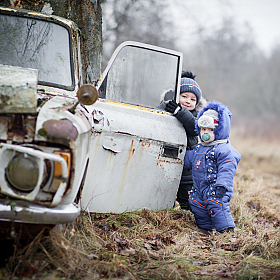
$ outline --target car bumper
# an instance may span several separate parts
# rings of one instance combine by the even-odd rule
[[[77,204],[60,205],[50,208],[43,206],[32,204],[28,202],[11,200],[0,199],[0,221],[11,221],[19,223],[40,224],[52,225],[70,223],[74,222],[78,216],[80,212],[80,208]]]

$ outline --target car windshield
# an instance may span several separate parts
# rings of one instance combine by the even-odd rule
[[[31,68],[39,70],[39,84],[48,85],[64,88],[72,88],[74,84],[72,77],[69,40],[69,33],[67,29],[62,26],[49,21],[40,20],[36,18],[14,16],[5,14],[0,14],[0,64],[24,67]]]
[[[109,69],[99,89],[100,98],[108,99],[114,101],[154,108],[158,106],[164,94],[171,91],[170,99],[175,98],[175,91],[179,68],[180,57],[178,55],[155,49],[149,49],[139,46],[126,45],[117,54],[112,63],[112,65],[108,65]]]

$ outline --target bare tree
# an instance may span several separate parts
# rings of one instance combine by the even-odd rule
[[[173,48],[174,46],[173,26],[171,17],[169,16],[168,5],[168,0],[163,0],[159,1],[155,0],[124,0],[120,1],[116,0],[107,0],[102,1],[103,19],[103,39],[104,55],[103,60],[105,65],[106,64],[112,53],[117,46],[124,41],[132,40],[169,48]]]
[[[192,56],[188,55],[192,63],[196,63],[200,69],[199,70],[204,77],[205,83],[207,83],[207,88],[208,98],[217,98],[223,101],[230,101],[232,96],[235,92],[234,85],[235,81],[241,82],[243,74],[247,71],[250,64],[258,53],[258,50],[253,39],[250,35],[251,29],[247,26],[244,27],[244,35],[242,36],[235,28],[235,24],[233,19],[224,19],[222,26],[218,27],[212,34],[205,34],[202,29],[199,31],[200,37],[199,42],[192,51]]]
[[[267,59],[266,69],[262,72],[266,71],[267,76],[265,82],[264,80],[264,85],[263,89],[262,96],[269,96],[270,101],[268,105],[268,108],[270,112],[274,112],[275,115],[277,119],[278,124],[279,123],[280,109],[280,81],[279,77],[280,69],[280,45],[276,45],[278,46],[275,46],[268,60]]]
[[[49,9],[51,9],[54,15],[60,16],[74,21],[78,26],[81,31],[82,37],[81,47],[83,67],[84,82],[93,84],[97,80],[98,80],[101,74],[102,43],[102,13],[100,0],[48,0],[48,3],[42,0],[0,0],[0,5],[5,7],[20,8],[41,12],[45,4],[49,4]]]

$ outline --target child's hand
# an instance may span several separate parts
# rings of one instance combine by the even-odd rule
[[[215,189],[216,197],[220,199],[221,198],[226,194],[227,190],[225,187],[221,186],[217,186]]]
[[[167,111],[173,114],[174,115],[176,115],[181,108],[182,108],[180,104],[175,102],[174,100],[170,100],[166,105],[166,111]]]

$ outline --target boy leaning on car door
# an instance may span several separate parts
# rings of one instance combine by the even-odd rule
[[[173,114],[183,125],[186,132],[187,140],[187,150],[191,150],[195,148],[195,147],[198,142],[198,135],[195,129],[195,123],[198,113],[205,104],[206,106],[206,100],[202,96],[202,92],[198,84],[195,80],[196,75],[195,75],[190,71],[183,71],[181,75],[180,90],[179,103],[177,103],[173,100],[168,100],[168,91],[163,99],[158,108],[165,110]],[[182,174],[179,187],[177,194],[177,201],[179,202],[181,209],[190,210],[189,201],[189,194],[192,189],[193,184],[192,175],[192,170],[190,169],[184,168]]]

